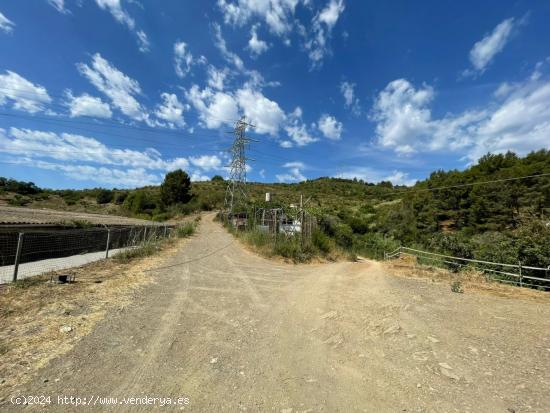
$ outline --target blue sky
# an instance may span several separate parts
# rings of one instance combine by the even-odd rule
[[[31,181],[48,188],[133,187],[159,183],[167,171],[182,167],[197,181],[219,174],[225,176],[232,128],[242,114],[256,126],[249,135],[259,141],[251,144],[249,181],[292,182],[323,176],[355,177],[373,182],[389,179],[396,184],[411,184],[437,169],[465,168],[487,152],[515,151],[521,154],[550,146],[550,3],[543,1],[457,1],[391,2],[335,0],[234,0],[200,1],[106,0],[1,0],[0,11],[0,175]]]

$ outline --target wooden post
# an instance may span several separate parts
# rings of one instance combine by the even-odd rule
[[[20,264],[20,258],[22,250],[24,233],[20,232],[18,236],[18,242],[16,252],[14,267],[13,278],[13,282],[17,281],[19,262]]]
[[[165,223],[164,228],[164,238],[166,238],[167,234],[167,226]]]
[[[109,256],[109,252],[110,240],[111,231],[110,233],[110,228],[107,228],[107,239],[106,243],[105,258],[106,260]]]
[[[147,236],[147,228],[149,227],[145,226],[144,229],[144,236],[143,240],[145,243]]]
[[[522,267],[521,261],[519,261],[519,279],[520,287],[524,286],[523,285],[523,282]]]

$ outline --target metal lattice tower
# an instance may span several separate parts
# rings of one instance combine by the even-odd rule
[[[226,190],[225,201],[225,209],[228,216],[232,214],[239,206],[243,206],[247,197],[246,184],[246,161],[249,160],[245,155],[245,149],[252,140],[245,136],[246,128],[255,126],[246,122],[246,118],[244,116],[236,122],[234,131],[235,139],[233,144],[229,151],[231,152],[231,162],[228,166],[230,170],[229,182]]]

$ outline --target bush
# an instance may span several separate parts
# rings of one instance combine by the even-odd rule
[[[96,196],[96,202],[99,204],[105,204],[110,203],[113,199],[113,192],[110,190],[105,189],[101,189]]]
[[[31,199],[25,196],[22,196],[18,194],[16,194],[13,198],[9,199],[8,204],[14,206],[25,206],[31,203]]]
[[[117,192],[114,198],[115,202],[115,204],[120,205],[122,205],[129,194],[126,192]]]
[[[196,226],[197,226],[196,222],[185,222],[185,223],[177,227],[176,232],[176,236],[179,238],[185,238],[190,236],[194,234],[196,230]]]
[[[163,241],[150,239],[135,247],[126,250],[114,255],[114,259],[119,262],[126,263],[134,259],[139,258],[150,256],[156,253],[162,249]]]
[[[353,232],[351,228],[346,224],[338,224],[336,228],[334,235],[335,240],[338,245],[345,249],[350,249],[353,245]]]
[[[328,254],[333,250],[334,246],[332,240],[324,233],[321,230],[317,229],[312,232],[312,243],[318,250],[324,254]]]
[[[138,190],[130,193],[126,198],[123,204],[124,208],[132,213],[137,215],[142,214],[151,214],[156,207],[156,203],[152,196],[147,192],[143,190]]]

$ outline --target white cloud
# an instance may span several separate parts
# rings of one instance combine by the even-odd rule
[[[187,44],[182,41],[177,41],[174,45],[174,60],[175,70],[178,77],[183,78],[190,72],[193,61],[193,57],[191,53],[187,49]]]
[[[468,110],[456,115],[448,114],[438,119],[433,119],[430,107],[434,96],[433,88],[425,85],[417,89],[404,79],[393,81],[380,93],[376,100],[371,117],[377,124],[376,129],[379,145],[394,149],[397,153],[406,154],[415,152],[446,151],[454,151],[462,154],[472,162],[488,152],[504,152],[510,150],[523,155],[532,150],[550,147],[550,81],[531,76],[524,81],[514,85],[498,86],[497,101],[489,102],[485,110]]]
[[[14,27],[15,27],[15,23],[8,19],[5,15],[0,12],[0,30],[5,31],[3,32],[8,33],[12,32]]]
[[[345,81],[340,84],[340,90],[344,99],[346,108],[351,109],[354,114],[358,115],[360,112],[359,100],[355,94],[355,90],[356,84]]]
[[[330,0],[326,7],[313,18],[312,23],[312,36],[305,44],[310,59],[312,63],[312,67],[316,68],[320,66],[325,56],[331,52],[327,45],[328,39],[330,38],[332,31],[340,16],[343,12],[345,8],[343,0]]]
[[[302,182],[308,179],[303,175],[302,170],[307,167],[301,162],[295,162],[289,162],[284,164],[282,167],[287,168],[287,172],[282,174],[276,174],[276,177],[279,182]]]
[[[150,43],[148,38],[146,34],[143,30],[140,30],[136,32],[138,39],[139,50],[143,53],[149,52],[150,50]]]
[[[384,181],[388,181],[395,185],[404,185],[411,186],[415,184],[416,180],[408,178],[408,173],[396,170],[389,172],[382,171],[368,167],[351,167],[336,175],[336,177],[346,179],[354,179],[354,178],[362,180],[366,182],[377,183]]]
[[[93,138],[67,133],[58,133],[26,129],[12,128],[8,132],[0,128],[0,150],[6,154],[16,156],[13,160],[23,165],[58,171],[73,179],[80,180],[91,180],[97,183],[111,185],[119,187],[123,186],[132,187],[159,184],[163,178],[164,173],[180,168],[188,171],[194,180],[204,180],[205,176],[202,171],[221,170],[221,159],[216,156],[200,155],[188,158],[178,157],[165,159],[157,150],[150,148],[141,151],[129,149],[121,149],[110,147]]]
[[[141,94],[141,89],[139,83],[135,80],[129,77],[120,71],[98,53],[93,56],[91,67],[81,62],[77,66],[80,72],[100,91],[110,98],[113,105],[127,116],[135,120],[144,121],[148,121],[148,115],[145,109],[137,100],[136,96]]]
[[[276,102],[267,98],[259,91],[248,88],[244,88],[236,91],[236,99],[248,120],[256,126],[255,132],[262,134],[266,133],[275,136],[278,132],[285,119],[285,115],[283,111]]]
[[[198,112],[203,125],[210,129],[218,129],[222,124],[232,125],[239,116],[237,103],[232,95],[219,91],[215,92],[207,87],[201,91],[197,85],[193,85],[186,93],[186,97],[188,100]]]
[[[126,10],[122,8],[121,0],[95,0],[96,4],[102,9],[108,11],[115,19],[117,21],[125,26],[136,35],[139,49],[143,54],[150,51],[150,43],[146,33],[142,30],[137,30],[136,27],[135,21]]]
[[[161,95],[162,103],[158,105],[155,113],[156,117],[162,120],[167,122],[169,127],[173,128],[176,127],[181,127],[185,126],[185,123],[183,115],[184,110],[186,109],[184,105],[180,102],[175,94],[163,93]]]
[[[286,148],[290,148],[294,146],[292,142],[298,146],[304,146],[310,143],[314,142],[318,140],[317,138],[311,136],[302,120],[302,109],[298,106],[287,118],[287,122],[285,126],[285,130],[293,142],[288,141],[282,141],[280,144],[281,147]]]
[[[317,124],[318,129],[322,132],[325,137],[332,140],[337,140],[341,139],[341,135],[343,130],[343,126],[341,122],[340,122],[333,116],[327,114],[323,114],[320,118]]]
[[[218,156],[214,155],[204,155],[197,157],[190,157],[189,160],[193,165],[198,167],[206,171],[214,170],[218,170],[222,169],[222,160]]]
[[[65,1],[63,0],[48,0],[48,3],[53,7],[59,12],[65,14],[66,14],[70,13],[68,9],[65,8]]]
[[[258,38],[257,31],[258,25],[254,25],[251,29],[251,37],[248,43],[248,48],[251,52],[253,57],[257,57],[269,49],[268,43]]]
[[[213,26],[214,30],[215,40],[214,44],[220,51],[224,59],[235,66],[240,72],[245,70],[244,64],[241,58],[235,53],[230,51],[227,47],[226,42],[222,35],[221,28],[216,22]]]
[[[242,26],[249,21],[253,16],[264,20],[272,33],[282,36],[287,34],[291,31],[293,24],[295,9],[300,0],[238,0],[235,2],[229,2],[226,0],[218,0],[218,6],[224,14],[224,19],[225,23]],[[310,0],[306,0],[302,2],[307,4]]]
[[[121,0],[95,0],[97,5],[102,9],[110,12],[113,17],[120,23],[125,25],[131,30],[135,30],[135,22],[133,18],[122,8],[121,4]]]
[[[224,88],[224,84],[229,72],[226,68],[222,70],[218,70],[213,66],[211,64],[208,68],[208,85],[213,88],[222,91]]]
[[[509,40],[515,26],[515,21],[513,18],[509,18],[498,24],[491,33],[486,34],[484,38],[475,43],[470,52],[470,60],[475,70],[480,73],[483,73],[496,55],[501,52]],[[465,75],[474,74],[474,72],[468,70],[464,72]]]
[[[101,100],[100,98],[94,97],[87,94],[83,94],[80,96],[74,96],[70,90],[66,94],[68,99],[66,103],[69,108],[71,117],[87,116],[99,118],[112,118],[112,112],[109,105]]]
[[[52,99],[48,94],[47,90],[42,86],[34,84],[16,73],[8,70],[5,74],[0,74],[0,106],[7,104],[8,101],[12,101],[13,108],[31,113],[35,113],[40,111],[44,111],[47,104],[51,103]]]

